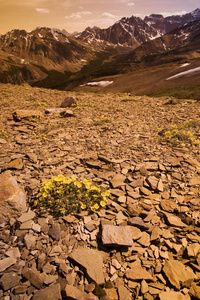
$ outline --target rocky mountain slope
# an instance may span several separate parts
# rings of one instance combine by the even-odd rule
[[[101,29],[97,27],[92,28],[88,27],[85,31],[75,37],[78,39],[83,40],[89,42],[108,42],[112,44],[120,44],[125,46],[127,45],[135,48],[144,43],[152,40],[165,34],[170,32],[176,28],[182,26],[186,24],[200,19],[200,9],[193,10],[193,12],[178,16],[170,16],[165,18],[161,15],[157,15],[153,14],[142,19],[138,17],[133,16],[129,18],[123,18],[110,27],[105,29]]]
[[[200,21],[195,21],[190,23],[173,30],[173,31],[147,43],[144,43],[129,53],[119,57],[112,65],[112,70],[115,69],[117,76],[108,76],[103,78],[107,80],[113,81],[113,84],[106,88],[105,91],[128,91],[138,95],[147,94],[159,94],[169,95],[169,94],[183,98],[192,98],[199,99],[199,82],[200,76],[199,72],[192,72],[192,70],[199,67],[200,59]],[[189,71],[184,76],[176,77],[172,80],[168,81],[168,78],[178,74],[182,71]],[[102,80],[101,74],[99,80]],[[97,77],[94,81],[98,81]],[[101,72],[104,71],[102,67]]]
[[[14,300],[18,299],[87,300],[167,300],[193,300],[200,299],[200,192],[200,158],[199,145],[194,145],[194,140],[199,140],[200,118],[200,101],[186,101],[169,98],[131,97],[126,94],[73,93],[5,84],[1,84],[0,155],[0,211],[8,209],[4,222],[0,224],[0,298]],[[59,174],[75,178],[80,181],[87,179],[110,190],[111,195],[106,206],[90,215],[84,210],[79,214],[56,217],[47,213],[42,215],[33,205],[38,190],[43,181]],[[77,105],[69,108],[61,108],[61,102],[68,96],[73,97]],[[25,206],[28,211],[20,212]],[[170,138],[176,133],[176,139]]]
[[[200,49],[199,45],[200,41],[200,21],[194,21],[187,24],[176,29],[165,35],[150,42],[145,43],[138,47],[130,53],[124,56],[124,58],[121,62],[121,68],[123,64],[122,61],[123,61],[126,68],[130,70],[130,67],[138,69],[138,65],[145,67],[160,65],[169,63],[170,62],[182,61],[186,60],[190,61],[192,59],[194,60],[198,58]]]
[[[175,16],[164,18],[158,15],[152,15],[143,19],[132,16],[131,18],[124,18],[117,22],[112,26],[106,29],[92,28],[88,28],[80,34],[75,36],[69,36],[67,32],[48,28],[40,27],[30,32],[22,30],[14,30],[4,35],[0,35],[0,81],[5,83],[9,82],[18,84],[25,83],[42,87],[62,89],[71,89],[94,79],[107,76],[130,72],[140,69],[160,65],[165,65],[178,60],[195,59],[199,57],[199,24],[200,10],[198,9],[190,13],[182,16]],[[181,58],[179,57],[181,52],[185,51]],[[174,28],[170,33],[164,34]],[[124,86],[124,90],[128,87]]]

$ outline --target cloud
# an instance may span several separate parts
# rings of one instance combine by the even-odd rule
[[[82,11],[80,12],[72,13],[71,15],[67,16],[64,17],[67,19],[81,19],[83,16],[92,15],[93,13],[89,11]]]
[[[129,2],[128,1],[127,6],[131,7],[135,5],[133,2]]]
[[[41,13],[46,14],[50,12],[50,10],[46,8],[36,8],[35,10],[39,13]]]
[[[160,14],[164,16],[165,17],[175,15],[181,15],[189,13],[186,11],[181,11],[179,12],[161,12]]]
[[[118,16],[112,14],[107,12],[103,12],[105,13],[102,13],[101,18],[118,18]]]

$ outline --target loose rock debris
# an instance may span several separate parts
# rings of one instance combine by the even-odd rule
[[[8,117],[5,121],[6,130],[10,133],[10,138],[1,144],[0,154],[1,158],[0,167],[0,204],[1,208],[12,202],[16,205],[16,200],[19,195],[25,209],[15,206],[16,215],[11,211],[1,216],[0,235],[0,299],[46,299],[127,300],[131,299],[146,300],[160,299],[187,300],[200,299],[200,184],[199,177],[200,171],[199,154],[197,150],[186,148],[171,148],[158,142],[152,124],[148,123],[145,113],[147,110],[152,123],[159,119],[158,108],[165,109],[157,99],[154,111],[152,102],[145,108],[145,99],[140,98],[137,103],[122,103],[117,107],[122,110],[120,124],[116,122],[98,127],[90,125],[93,114],[92,108],[87,108],[87,114],[82,110],[75,118],[70,118],[68,127],[48,130],[48,141],[34,137],[33,133],[49,124],[49,115],[44,116],[38,123],[33,123],[20,116],[22,120],[17,122]],[[106,207],[91,215],[84,211],[80,214],[63,216],[57,219],[50,215],[40,215],[33,208],[31,204],[42,181],[59,174],[75,177],[79,180],[88,179],[111,190],[111,197]],[[142,130],[156,139],[154,143],[149,139],[136,137],[136,132],[132,132],[127,126],[126,111],[130,113],[137,110],[138,130]],[[198,112],[196,106],[188,108],[184,106],[184,111],[193,115]],[[178,106],[176,114],[181,116],[183,107]],[[126,145],[118,145],[119,135]],[[14,183],[15,189],[9,186],[9,181]],[[111,105],[105,101],[105,107]],[[169,116],[173,112],[165,111]],[[5,198],[9,189],[9,197]],[[133,138],[127,141],[127,136]],[[131,149],[134,143],[138,145]],[[51,121],[55,120],[53,115]],[[24,202],[26,196],[26,207]]]

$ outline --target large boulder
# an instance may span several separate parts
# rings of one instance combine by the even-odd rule
[[[62,102],[60,106],[60,107],[64,108],[74,106],[72,105],[76,105],[76,99],[73,97],[66,97]]]
[[[7,171],[1,174],[0,175],[0,224],[6,222],[11,218],[13,217],[17,217],[27,210],[26,203],[26,196],[25,194],[19,186],[17,182],[11,174],[10,171]]]

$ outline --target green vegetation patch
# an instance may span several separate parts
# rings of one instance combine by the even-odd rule
[[[185,99],[200,100],[200,85],[190,85],[192,86],[188,86],[182,87],[181,86],[174,88],[168,88],[161,90],[156,91],[152,93],[149,93],[148,96],[153,97],[171,96],[172,97],[181,99]]]
[[[110,190],[104,190],[103,187],[94,185],[89,181],[85,179],[82,181],[78,181],[74,178],[66,177],[63,175],[59,175],[56,177],[54,176],[50,179],[43,182],[40,188],[35,201],[34,202],[34,206],[42,213],[49,213],[55,216],[59,216],[77,213],[79,213],[83,210],[94,212],[105,206],[107,203],[107,199],[110,195]]]
[[[101,116],[103,117],[94,120],[94,125],[103,125],[107,123],[112,123],[113,119],[109,118],[111,117]]]
[[[196,118],[194,119],[190,119],[185,121],[184,123],[185,127],[190,128],[199,128],[200,126],[200,118]]]
[[[159,134],[164,138],[162,139],[172,144],[178,145],[180,142],[184,142],[184,143],[197,146],[198,145],[200,145],[200,141],[196,138],[195,137],[191,131],[188,131],[177,127],[177,125],[173,125],[170,127],[166,128],[159,132]]]

